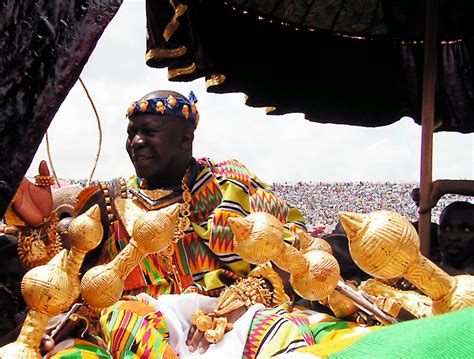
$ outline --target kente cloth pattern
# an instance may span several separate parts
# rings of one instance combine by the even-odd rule
[[[341,340],[348,338],[355,339],[378,329],[379,327],[364,328],[354,323],[343,321],[326,314],[316,312],[302,308],[292,310],[288,303],[284,303],[274,308],[265,309],[259,312],[254,316],[242,357],[246,359],[263,358],[269,358],[280,354],[289,353],[302,348],[310,348],[318,343],[333,342],[337,343]]]
[[[246,275],[252,268],[234,252],[233,236],[228,223],[228,217],[243,217],[255,211],[266,211],[277,217],[285,227],[285,240],[299,248],[300,242],[297,231],[306,230],[302,215],[295,208],[288,205],[269,190],[267,185],[261,181],[243,165],[235,159],[217,163],[209,159],[204,158],[197,160],[198,173],[194,181],[189,186],[192,197],[190,205],[190,214],[191,225],[185,232],[184,238],[176,244],[172,260],[179,274],[183,289],[192,288],[202,294],[214,295],[218,294],[217,290],[223,287],[223,283],[218,279],[222,276],[235,279]],[[150,254],[130,274],[125,281],[126,294],[136,294],[143,292],[155,297],[161,294],[173,294],[178,292],[175,278],[168,274],[168,266],[159,254]],[[111,261],[130,241],[130,236],[120,220],[115,220],[110,227],[109,238],[102,253],[103,262]],[[138,183],[135,179],[130,185],[137,187]]]
[[[82,341],[73,341],[69,347],[51,356],[56,359],[71,358],[139,358],[152,359],[157,358],[174,359],[179,357],[169,344],[169,331],[165,319],[160,311],[156,311],[153,307],[137,297],[127,297],[110,307],[102,310],[100,321],[101,330],[104,334],[103,342],[107,349]],[[316,343],[337,341],[344,337],[357,338],[372,331],[377,328],[362,328],[353,323],[344,322],[325,314],[317,313],[313,311],[293,308],[287,302],[274,308],[264,309],[257,312],[253,319],[243,353],[238,355],[245,359],[258,358],[269,358],[275,355],[291,352],[303,348],[312,348]]]

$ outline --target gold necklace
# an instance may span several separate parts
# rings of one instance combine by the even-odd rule
[[[189,218],[190,214],[190,203],[192,199],[192,196],[188,187],[186,184],[186,175],[181,182],[181,187],[183,191],[182,196],[183,203],[180,204],[180,211],[174,233],[173,241],[165,250],[161,252],[166,268],[167,272],[173,276],[180,293],[182,293],[183,289],[180,275],[176,266],[173,261],[174,248],[175,244],[185,237],[185,230],[189,227],[191,223]]]

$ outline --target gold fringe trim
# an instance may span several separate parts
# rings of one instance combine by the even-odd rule
[[[187,6],[182,4],[178,4],[178,6],[175,6],[173,0],[170,0],[170,5],[174,8],[175,12],[173,17],[164,30],[163,35],[164,38],[167,43],[173,34],[178,28],[180,23],[176,20],[187,11]]]
[[[155,48],[148,51],[145,56],[145,61],[147,61],[151,59],[174,58],[179,57],[187,53],[187,49],[184,45],[174,49]]]
[[[190,66],[181,68],[172,69],[168,69],[168,79],[170,79],[183,75],[185,75],[193,73],[196,69],[196,64],[193,62]]]
[[[269,106],[271,107],[266,107],[265,110],[266,114],[268,114],[272,112],[276,111],[277,108],[275,107],[273,107]]]
[[[209,87],[216,86],[217,86],[223,83],[226,79],[225,75],[221,74],[212,74],[210,78],[211,79],[206,80],[206,91]]]

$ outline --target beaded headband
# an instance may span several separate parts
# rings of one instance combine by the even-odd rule
[[[192,121],[196,127],[199,121],[199,114],[195,104],[197,101],[195,94],[191,91],[189,95],[189,100],[180,98],[176,98],[171,95],[167,98],[154,98],[143,100],[133,102],[127,111],[126,116],[128,118],[135,114],[151,113],[157,115],[169,115],[183,118]]]

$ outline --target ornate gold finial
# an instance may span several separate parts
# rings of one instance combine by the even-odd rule
[[[66,310],[72,303],[68,291],[70,284],[67,274],[65,270],[67,258],[67,251],[64,249],[55,256],[48,264],[36,267],[27,272],[23,278],[21,286],[21,290],[26,303],[30,309],[23,325],[19,336],[16,341],[5,346],[0,349],[0,358],[42,358],[39,348],[45,328],[48,322],[49,318]]]
[[[251,263],[258,264],[262,264],[269,261],[273,258],[277,257],[284,249],[284,228],[280,221],[273,216],[263,212],[255,212],[244,218],[230,217],[228,220],[230,227],[234,234],[234,249],[243,259]]]
[[[419,240],[415,229],[407,219],[395,212],[385,211],[377,211],[369,214],[362,214],[343,212],[339,214],[341,222],[348,236],[351,255],[356,264],[366,272],[374,276],[384,279],[391,279],[399,276],[407,272],[417,259],[419,254]]]
[[[334,290],[340,277],[340,271],[336,259],[330,254],[323,251],[309,250],[305,252],[299,251],[294,247],[287,244],[283,241],[284,235],[284,228],[280,221],[270,214],[261,212],[251,214],[245,218],[228,218],[231,229],[234,233],[234,250],[244,259],[255,264],[262,264],[272,260],[277,266],[291,274],[290,282],[294,290],[305,299],[318,300],[325,298]]]
[[[103,227],[100,218],[100,210],[98,205],[94,205],[84,213],[74,219],[70,224],[68,228],[68,237],[71,242],[71,248],[68,257],[68,265],[66,270],[70,277],[72,290],[70,292],[74,300],[78,298],[80,294],[80,282],[78,274],[86,253],[95,248],[99,245],[103,237]]]
[[[127,245],[112,261],[105,265],[100,265],[92,268],[86,272],[81,281],[81,293],[84,300],[92,307],[101,308],[109,306],[119,300],[122,294],[124,285],[124,280],[133,269],[147,254],[159,252],[165,250],[173,240],[177,219],[179,214],[180,204],[175,204],[164,209],[156,211],[150,211],[143,214],[138,218],[133,227],[131,240]]]
[[[351,255],[358,266],[366,272],[376,277],[387,279],[398,277],[404,277],[430,297],[433,301],[433,313],[437,314],[459,309],[474,305],[474,277],[467,275],[451,277],[428,259],[421,254],[419,248],[419,238],[413,226],[406,218],[395,212],[389,211],[378,211],[365,215],[361,215],[344,212],[340,214],[340,220],[348,236]]]

